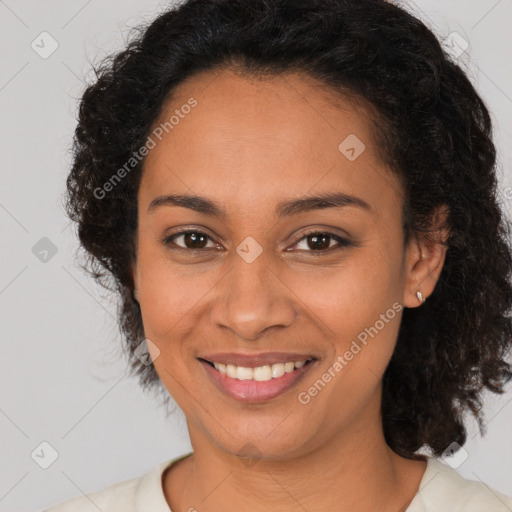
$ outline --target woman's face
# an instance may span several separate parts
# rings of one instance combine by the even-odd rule
[[[149,349],[162,382],[185,413],[192,440],[207,440],[231,454],[246,453],[277,459],[305,453],[341,434],[358,436],[378,426],[382,375],[391,357],[398,334],[402,305],[416,307],[416,290],[430,291],[418,280],[417,247],[411,245],[404,252],[401,209],[403,202],[399,180],[378,160],[368,121],[362,110],[341,99],[335,107],[312,79],[295,73],[259,83],[226,71],[196,75],[180,85],[151,137],[156,144],[147,155],[138,198],[137,260],[134,275]],[[307,202],[308,198],[337,193],[338,204]],[[200,196],[204,199],[176,205],[167,195]],[[223,364],[233,377],[225,375],[203,360]],[[281,363],[313,360],[297,370]],[[157,127],[174,116],[165,129]],[[263,356],[258,360],[241,356]]]

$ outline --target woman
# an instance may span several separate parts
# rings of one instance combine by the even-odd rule
[[[160,465],[146,475],[53,507],[50,511],[292,511],[512,511],[512,499],[479,482],[462,479],[448,462],[461,455],[466,436],[462,415],[469,410],[481,423],[481,393],[486,389],[500,394],[512,373],[506,357],[512,343],[511,233],[498,203],[495,155],[488,110],[467,78],[423,23],[395,5],[379,0],[189,0],[156,18],[125,50],[104,63],[95,82],[83,94],[75,142],[74,164],[68,179],[68,210],[90,259],[92,274],[106,285],[111,277],[122,302],[120,321],[134,370],[145,389],[165,389],[185,413],[194,452]]]

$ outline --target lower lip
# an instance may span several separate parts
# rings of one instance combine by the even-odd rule
[[[284,393],[301,380],[304,375],[309,371],[316,361],[313,360],[301,367],[280,377],[272,379],[268,381],[240,380],[228,377],[222,374],[208,363],[204,361],[199,360],[208,375],[213,381],[217,388],[231,397],[241,401],[253,403],[268,401]]]

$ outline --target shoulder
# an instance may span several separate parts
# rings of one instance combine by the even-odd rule
[[[417,493],[406,512],[508,512],[512,511],[512,498],[501,493],[481,481],[476,481],[465,479],[453,468],[437,459],[429,457],[426,470]]]
[[[164,495],[162,485],[162,475],[165,470],[174,463],[192,454],[192,452],[170,460],[159,463],[143,476],[127,480],[113,484],[101,490],[73,498],[44,510],[44,512],[96,512],[100,511],[105,512],[138,512],[149,508],[154,512],[169,512],[169,508]]]
[[[105,489],[70,499],[46,510],[45,512],[97,512],[101,510],[105,512],[114,511],[118,507],[126,512],[130,512],[135,511],[134,502],[137,488],[143,477],[141,477],[128,480],[111,485]]]

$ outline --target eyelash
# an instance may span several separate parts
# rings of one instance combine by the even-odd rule
[[[338,250],[347,247],[353,246],[357,245],[333,233],[326,231],[313,230],[305,233],[303,235],[294,245],[295,245],[313,235],[325,235],[335,240],[339,246],[329,247],[327,249],[311,250],[304,251],[310,253],[313,255],[320,255],[330,253],[334,250]],[[174,247],[170,247],[172,240],[178,237],[189,233],[193,233],[204,236],[213,241],[209,235],[198,229],[188,229],[175,233],[167,237],[162,241],[164,245],[175,250],[179,250],[187,252],[199,253],[212,248],[192,249],[179,246]]]

